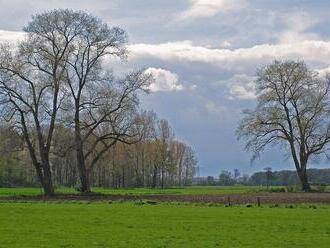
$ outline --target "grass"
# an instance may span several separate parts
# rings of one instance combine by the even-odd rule
[[[182,247],[320,247],[329,247],[330,239],[330,207],[320,205],[315,209],[302,206],[291,209],[283,207],[275,208],[266,207],[258,208],[235,207],[229,208],[217,206],[198,206],[190,204],[179,204],[139,205],[132,203],[70,203],[0,203],[0,221],[1,248],[22,247],[80,247]]]
[[[162,194],[171,195],[213,195],[236,194],[242,194],[249,193],[267,191],[266,187],[258,186],[194,186],[190,187],[174,188],[158,189],[142,188],[122,189],[92,188],[93,192],[101,193],[105,194],[124,195],[158,195]],[[38,195],[42,194],[42,190],[39,188],[0,188],[0,197],[7,196],[12,196],[25,195],[29,196],[34,195]],[[56,190],[57,193],[78,193],[75,189],[71,188],[67,188],[61,187]],[[278,187],[272,187],[275,188],[280,188]]]
[[[93,189],[93,191],[106,194],[133,195],[162,195],[160,194],[169,195],[212,195],[235,194],[240,194],[256,192],[262,190],[266,190],[266,187],[244,186],[189,186],[191,187],[173,188],[167,188],[163,189],[155,188],[157,189],[145,188],[121,189],[109,189],[97,188]]]

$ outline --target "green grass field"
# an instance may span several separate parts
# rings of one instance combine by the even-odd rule
[[[158,195],[162,194],[171,195],[213,195],[236,194],[240,194],[267,191],[266,187],[256,186],[195,186],[197,187],[191,186],[193,187],[172,188],[160,189],[158,188],[154,189],[146,188],[120,189],[116,189],[92,188],[93,192],[106,194],[123,195]],[[3,196],[27,195],[29,196],[34,195],[38,195],[42,194],[42,190],[38,188],[0,188],[0,197]],[[79,193],[72,188],[59,188],[55,191],[58,193]],[[281,188],[279,187],[271,187],[274,188]]]
[[[0,224],[1,248],[20,247],[75,247],[80,248],[89,247],[283,247],[329,247],[330,241],[330,206],[318,205],[316,210],[302,205],[291,209],[283,206],[278,208],[262,207],[247,208],[243,206],[227,208],[222,206],[206,206],[187,204],[180,204],[139,205],[135,203],[54,203],[4,203],[0,204]]]

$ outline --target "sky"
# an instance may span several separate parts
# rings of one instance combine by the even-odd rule
[[[307,65],[324,75],[330,71],[330,1],[324,0],[159,0],[50,0],[14,0],[8,1],[0,0],[0,41],[15,41],[22,35],[21,30],[33,14],[56,8],[67,8],[86,11],[99,17],[111,26],[119,26],[127,31],[129,38],[128,48],[129,56],[127,61],[114,67],[119,70],[144,68],[155,77],[155,83],[151,85],[151,93],[142,97],[142,107],[153,110],[161,117],[169,120],[177,138],[192,146],[199,162],[199,172],[201,176],[211,175],[216,176],[223,170],[232,170],[237,168],[243,173],[252,173],[270,166],[275,170],[286,169],[294,169],[293,163],[279,147],[270,147],[254,164],[250,163],[251,154],[244,151],[244,141],[238,141],[235,132],[243,110],[255,106],[254,80],[257,69],[275,60],[293,59],[306,61]],[[327,162],[311,162],[311,167],[327,167]]]

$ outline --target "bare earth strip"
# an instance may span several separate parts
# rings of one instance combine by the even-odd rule
[[[150,195],[141,196],[127,195],[116,195],[94,194],[83,195],[73,194],[60,194],[50,198],[48,198],[41,196],[19,196],[1,197],[0,202],[3,201],[135,201],[146,200],[158,202],[179,202],[202,203],[239,204],[244,204],[253,203],[257,204],[259,199],[261,204],[276,204],[312,203],[330,203],[330,193],[263,193],[261,194],[255,193],[253,194],[245,194],[223,195]]]

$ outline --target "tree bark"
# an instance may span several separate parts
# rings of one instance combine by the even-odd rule
[[[165,180],[164,176],[165,178],[164,166],[164,164],[161,169],[161,187],[163,190],[164,186],[164,178]]]
[[[33,164],[35,168],[40,182],[46,196],[50,196],[54,195],[54,188],[53,186],[50,165],[47,152],[44,149],[44,147],[40,146],[40,156],[42,160],[42,163],[38,162],[38,161],[35,149],[33,146],[29,136],[25,118],[23,112],[21,112],[21,121],[23,128],[23,135],[27,145],[30,155]]]
[[[77,166],[79,174],[80,179],[81,187],[80,189],[82,193],[90,193],[91,191],[90,187],[89,174],[87,167],[86,169],[84,154],[82,137],[81,136],[80,124],[79,111],[79,104],[77,101],[76,105],[75,122],[75,145],[77,160]]]
[[[76,149],[77,160],[77,164],[81,186],[80,190],[84,193],[88,193],[91,192],[90,185],[89,177],[89,173],[85,165],[85,161],[83,153],[83,150],[81,145],[77,145],[79,146]]]
[[[310,183],[309,185],[308,178],[306,169],[307,168],[298,170],[298,176],[301,182],[302,188],[302,190],[305,192],[310,192],[311,190]]]
[[[47,161],[48,162],[44,162],[42,166],[43,170],[43,180],[41,181],[43,185],[44,193],[47,196],[53,196],[55,194],[53,185],[51,173],[50,166],[49,162]]]
[[[307,170],[306,171],[307,165],[308,157],[304,157],[301,153],[299,156],[299,160],[297,154],[294,147],[293,141],[291,141],[290,144],[291,152],[296,169],[296,170],[302,186],[302,190],[306,192],[310,192],[312,190],[308,181]],[[300,159],[300,163],[299,161]]]
[[[156,188],[157,184],[157,173],[158,175],[157,171],[157,167],[155,165],[154,168],[153,173],[152,184],[152,188]]]

